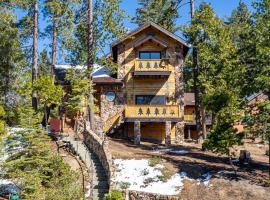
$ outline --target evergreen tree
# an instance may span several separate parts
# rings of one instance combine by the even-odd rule
[[[48,36],[49,34],[52,39],[51,63],[51,71],[52,75],[54,72],[54,68],[56,64],[57,52],[57,46],[62,43],[65,43],[69,38],[72,31],[72,27],[74,19],[73,9],[74,3],[77,0],[46,0],[43,2],[44,6],[43,13],[50,23],[46,28],[46,33]]]
[[[228,20],[228,23],[233,33],[233,42],[235,43],[237,50],[236,55],[237,53],[239,63],[243,71],[242,75],[239,80],[239,84],[242,87],[241,92],[241,96],[244,97],[250,95],[254,92],[255,78],[257,71],[254,56],[254,52],[256,52],[256,46],[253,42],[253,38],[255,37],[255,33],[253,24],[252,15],[245,4],[240,0],[239,6],[232,12],[231,16]]]
[[[257,90],[261,90],[267,94],[269,99],[270,93],[270,56],[269,52],[270,48],[270,0],[259,0],[254,3],[254,7],[256,10],[255,14],[254,12],[255,26],[255,31],[254,44],[256,48],[255,57],[256,67],[257,71],[257,75],[255,78]]]
[[[126,28],[124,26],[124,19],[127,17],[124,11],[120,8],[120,4],[121,0],[103,0],[99,1],[93,1],[93,25],[92,23],[93,31],[93,49],[94,63],[106,63],[108,60],[104,49],[114,40],[118,39],[124,36],[126,32]],[[69,52],[69,57],[68,55],[67,61],[75,64],[85,65],[87,64],[88,48],[87,32],[88,28],[87,21],[87,12],[88,4],[85,2],[81,2],[78,7],[75,23],[76,28],[75,28],[73,37],[65,45]]]
[[[201,106],[212,113],[212,119],[213,127],[209,134],[209,139],[205,140],[205,145],[211,150],[217,152],[226,154],[231,158],[230,148],[234,145],[240,144],[242,138],[242,134],[235,134],[235,131],[233,127],[234,123],[240,119],[239,112],[240,111],[239,96],[241,89],[239,84],[239,80],[242,75],[243,70],[237,58],[237,48],[233,41],[233,33],[230,26],[227,26],[220,18],[216,16],[213,10],[209,4],[202,4],[196,12],[191,26],[185,28],[185,35],[192,44],[196,44],[198,54],[200,70],[198,76],[198,83],[201,93]]]
[[[151,21],[156,23],[167,30],[171,32],[176,32],[179,28],[176,23],[176,21],[179,17],[178,8],[179,10],[180,3],[183,1],[179,0],[139,0],[138,3],[140,7],[140,8],[136,9],[136,17],[133,19],[138,25],[142,25],[144,22]]]
[[[45,131],[33,129],[25,129],[9,136],[6,142],[9,144],[6,150],[10,157],[5,162],[4,167],[5,173],[4,175],[18,185],[22,191],[22,199],[38,199],[42,200],[67,199],[82,199],[83,194],[78,181],[78,173],[71,170],[69,166],[66,165],[60,157],[52,154],[48,143],[49,139]]]
[[[16,76],[20,65],[24,65],[23,60],[23,56],[19,40],[18,30],[15,19],[14,12],[5,5],[0,4],[0,96],[0,100],[3,101],[4,107],[8,106],[11,102],[9,96],[10,98],[13,92],[14,88],[16,84]]]
[[[87,97],[89,90],[89,85],[91,85],[86,72],[78,69],[69,69],[67,74],[66,76],[66,80],[70,82],[71,88],[70,94],[69,92],[68,95],[68,99],[66,103],[66,109],[67,113],[71,116],[75,116],[78,112],[82,112],[83,108],[87,108],[88,107],[88,101],[86,97]],[[92,109],[94,109],[93,105],[89,105]],[[92,86],[91,88],[91,92],[93,90]]]
[[[39,63],[38,61],[39,69],[40,69],[39,72],[39,76],[46,76],[50,74],[51,72],[51,65],[48,55],[47,51],[45,49],[40,53],[39,58]]]
[[[42,110],[44,110],[45,122],[44,126],[45,125],[46,127],[49,116],[48,117],[47,112],[46,108],[52,106],[52,105],[57,106],[59,106],[61,103],[62,97],[64,96],[64,92],[62,86],[56,85],[55,86],[54,80],[52,77],[48,76],[41,76],[36,82],[35,80],[33,87],[36,92],[37,90],[37,97],[39,102],[42,106],[41,107]]]

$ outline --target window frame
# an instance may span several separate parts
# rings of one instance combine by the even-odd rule
[[[146,60],[142,58],[141,59],[141,54],[144,53],[149,53],[149,58],[146,59],[153,60],[161,60],[162,56],[161,51],[139,51],[139,56],[138,56],[140,60]],[[159,55],[160,58],[159,59],[155,58],[151,58],[151,53],[159,53],[160,57]]]
[[[167,100],[166,95],[135,95],[135,105],[162,105],[166,105],[167,101],[165,100]],[[153,99],[156,97],[163,97],[164,99],[164,100],[163,104],[153,104],[150,102],[154,100]],[[145,99],[149,98],[148,102],[149,100],[149,102],[145,104],[138,104],[138,99],[136,98],[142,97],[145,98],[144,102],[145,100],[148,101]]]

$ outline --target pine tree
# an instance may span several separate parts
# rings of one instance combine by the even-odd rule
[[[136,9],[136,17],[132,19],[139,25],[142,25],[144,22],[151,21],[156,23],[167,30],[171,32],[175,32],[180,28],[176,25],[176,21],[179,17],[178,8],[179,10],[180,3],[183,1],[179,0],[139,0],[138,3],[140,7],[140,8]]]
[[[219,17],[218,18],[209,4],[202,4],[195,14],[192,25],[186,28],[184,33],[191,43],[197,45],[200,70],[198,74],[198,83],[201,93],[201,106],[212,113],[212,122],[213,126],[204,144],[212,151],[227,155],[231,158],[232,154],[231,153],[230,148],[241,143],[242,134],[236,134],[236,131],[233,127],[234,123],[239,120],[240,103],[239,103],[241,87],[238,81],[242,75],[243,70],[238,60],[237,53],[237,48],[233,40],[233,33],[230,26],[226,25]]]
[[[255,106],[257,111],[254,115],[251,115],[253,123],[250,125],[254,128],[253,130],[255,134],[258,133],[263,136],[264,140],[268,140],[269,148],[270,151],[270,120],[269,116],[270,108],[270,53],[269,55],[270,49],[270,0],[259,0],[254,3],[255,12],[253,15],[254,21],[255,19],[254,30],[255,34],[253,38],[253,45],[257,48],[253,55],[255,61],[255,65],[256,73],[254,81],[253,90],[255,92],[259,91],[262,92],[268,96],[268,99],[262,102],[258,102]],[[270,154],[269,156],[269,178],[270,176]]]
[[[230,17],[227,22],[233,32],[233,41],[237,48],[237,54],[239,62],[243,71],[242,75],[239,80],[239,84],[242,87],[241,92],[241,97],[244,97],[250,95],[254,92],[255,78],[257,71],[254,56],[254,52],[256,52],[256,46],[253,42],[253,38],[255,37],[255,33],[253,24],[252,15],[245,4],[241,0],[239,5],[232,13]]]
[[[3,103],[4,107],[9,105],[11,101],[10,102],[9,95],[13,93],[16,77],[16,73],[20,65],[24,65],[23,60],[23,56],[19,40],[18,27],[17,28],[13,10],[9,9],[7,6],[0,4],[0,95],[0,99]]]
[[[46,28],[46,34],[49,35],[52,40],[51,62],[51,74],[55,73],[54,72],[54,68],[56,64],[57,52],[57,46],[62,43],[65,43],[69,38],[72,31],[74,18],[73,10],[74,2],[77,2],[73,0],[46,0],[43,2],[44,6],[43,13],[50,23]]]
[[[39,69],[40,69],[39,72],[39,76],[46,76],[50,74],[51,72],[51,63],[49,59],[47,51],[45,49],[40,53],[39,58],[39,63],[38,61]]]
[[[54,80],[52,77],[48,76],[40,76],[38,80],[34,82],[33,88],[36,92],[37,90],[37,97],[39,102],[42,106],[41,107],[42,110],[44,110],[45,121],[45,125],[46,127],[47,123],[49,116],[48,117],[46,108],[52,106],[52,105],[59,106],[61,103],[62,97],[64,96],[64,92],[62,87],[63,86],[55,85]]]

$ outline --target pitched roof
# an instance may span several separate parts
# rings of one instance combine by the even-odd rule
[[[64,83],[66,82],[65,78],[67,71],[67,70],[72,68],[74,69],[83,70],[87,68],[86,66],[82,65],[75,65],[77,66],[69,65],[56,65],[54,71],[56,78],[56,80],[60,83]],[[105,77],[110,77],[111,75],[111,74],[108,69],[104,66],[98,65],[99,64],[94,64],[94,68],[92,73],[92,77],[94,78]]]
[[[124,37],[116,41],[111,44],[111,48],[112,48],[121,43],[127,39],[138,33],[147,28],[151,26],[157,29],[182,44],[188,48],[192,46],[178,36],[172,33],[158,25],[154,23],[149,21],[150,22],[146,22],[142,25],[136,29],[130,32]]]
[[[122,80],[113,78],[114,77],[95,77],[94,76],[93,81],[96,85],[110,85],[114,84],[121,85],[123,84]]]

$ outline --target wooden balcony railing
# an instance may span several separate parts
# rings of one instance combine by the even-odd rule
[[[168,72],[169,70],[169,65],[167,60],[155,59],[156,60],[150,59],[140,59],[135,61],[135,72]]]
[[[180,116],[180,107],[176,105],[129,105],[131,106],[126,106],[125,113],[125,117],[128,118],[179,118]]]

